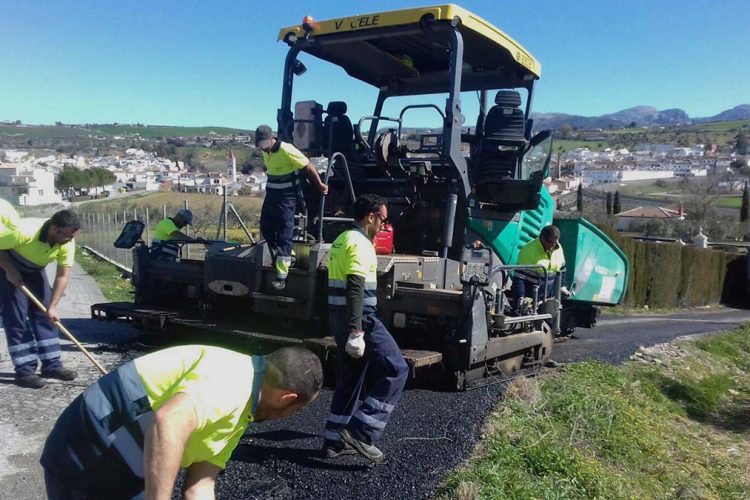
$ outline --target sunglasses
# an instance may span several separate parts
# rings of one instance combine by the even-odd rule
[[[390,221],[388,217],[384,217],[380,212],[371,212],[375,215],[380,219],[380,223],[381,227],[388,225]]]

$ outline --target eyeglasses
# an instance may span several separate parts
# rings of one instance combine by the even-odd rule
[[[380,219],[380,224],[381,228],[389,224],[390,222],[389,218],[385,216],[379,212],[371,212],[375,215]]]

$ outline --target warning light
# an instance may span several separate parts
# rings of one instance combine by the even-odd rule
[[[314,30],[316,26],[315,24],[312,16],[307,15],[303,18],[302,25],[303,29],[307,32],[310,32]]]

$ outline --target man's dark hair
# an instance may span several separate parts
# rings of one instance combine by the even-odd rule
[[[59,228],[71,228],[80,229],[81,225],[80,219],[76,213],[70,210],[60,210],[53,215],[50,219],[50,223],[55,226]]]
[[[323,373],[321,361],[313,352],[304,348],[303,347],[284,347],[266,355],[266,371],[264,381],[272,387],[283,389],[296,393],[300,402],[306,403],[312,400],[321,390],[323,382]]]
[[[554,239],[559,241],[560,235],[560,229],[553,225],[546,225],[541,231],[540,236],[546,240]]]
[[[386,205],[386,201],[378,195],[370,193],[364,193],[359,195],[354,204],[353,211],[355,221],[359,221],[372,212],[378,212],[381,206]]]

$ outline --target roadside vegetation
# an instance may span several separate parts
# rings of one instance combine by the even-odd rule
[[[99,259],[82,248],[78,247],[76,253],[76,261],[97,283],[106,299],[115,302],[133,302],[133,287],[129,278],[123,276],[122,272],[109,263]]]
[[[443,498],[475,499],[566,498],[747,498],[750,485],[750,325],[734,331],[650,350],[651,354],[619,367],[593,362],[574,363],[553,374],[536,379],[516,379],[509,386],[505,399],[487,422],[482,441],[468,462],[449,476],[440,492]]]

